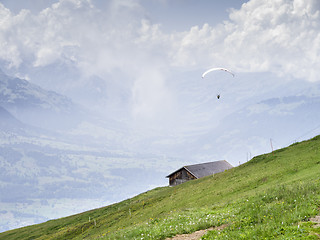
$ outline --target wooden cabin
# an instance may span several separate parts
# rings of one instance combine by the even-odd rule
[[[167,176],[165,177],[169,178],[169,184],[170,186],[174,186],[185,182],[190,180],[197,179],[227,170],[233,168],[233,166],[225,160],[220,160],[222,161],[217,161],[204,163],[185,166],[175,171]]]

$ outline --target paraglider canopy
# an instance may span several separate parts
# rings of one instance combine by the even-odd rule
[[[229,70],[225,68],[212,68],[208,70],[202,74],[202,78],[203,78],[209,73],[213,71],[224,71],[230,73],[234,78],[235,74]]]

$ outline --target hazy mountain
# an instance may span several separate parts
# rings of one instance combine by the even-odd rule
[[[0,129],[3,131],[18,131],[22,129],[25,125],[9,113],[7,110],[0,106]]]
[[[1,72],[0,73],[0,106],[4,107],[9,112],[16,118],[25,123],[35,126],[50,129],[56,129],[70,127],[79,122],[81,114],[80,108],[77,106],[67,97],[52,91],[48,91],[41,88],[40,87],[25,80],[8,76]]]

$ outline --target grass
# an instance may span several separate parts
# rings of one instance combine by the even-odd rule
[[[309,222],[309,218],[319,214],[320,196],[320,135],[310,140],[294,144],[286,148],[255,157],[250,161],[240,166],[218,174],[197,180],[190,181],[175,187],[164,187],[155,189],[119,203],[68,217],[50,221],[40,224],[0,233],[0,239],[162,239],[183,233],[189,233],[202,229],[227,224],[227,227],[219,231],[209,231],[202,239],[318,239],[320,229],[312,227],[313,223]]]
[[[317,235],[309,235],[314,231],[309,227],[313,224],[307,223],[308,219],[318,213],[317,207],[319,203],[319,181],[318,183],[304,184],[298,183],[288,187],[283,185],[258,195],[237,203],[238,208],[235,214],[230,220],[230,226],[222,232],[212,231],[203,238],[205,239],[318,239]]]

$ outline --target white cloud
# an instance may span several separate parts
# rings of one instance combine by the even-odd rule
[[[146,68],[142,69],[142,70],[134,83],[132,90],[132,110],[133,116],[138,123],[145,128],[148,124],[152,129],[152,125],[156,125],[158,129],[162,129],[162,127],[167,126],[167,123],[171,122],[175,115],[175,98],[171,88],[168,87],[168,83],[166,82],[166,78],[162,71],[156,67],[147,65]]]
[[[230,20],[216,26],[205,25],[192,27],[189,32],[176,32],[169,34],[162,32],[160,25],[154,25],[146,19],[144,9],[135,1],[127,0],[113,1],[106,5],[106,9],[99,10],[88,0],[61,0],[34,16],[28,11],[24,10],[15,16],[2,5],[0,9],[1,19],[0,27],[1,33],[0,44],[7,49],[0,52],[0,57],[8,61],[10,67],[16,67],[23,62],[32,59],[35,67],[48,65],[56,61],[70,61],[74,63],[84,72],[89,74],[98,73],[104,74],[118,68],[131,71],[131,66],[139,67],[152,58],[158,58],[162,62],[166,62],[167,67],[172,66],[203,68],[219,64],[230,66],[239,71],[269,71],[284,75],[289,74],[295,77],[314,81],[318,80],[318,73],[320,45],[320,17],[318,0],[298,0],[290,1],[284,0],[272,1],[252,0],[244,4],[241,9],[231,11]],[[155,65],[159,63],[153,60]]]
[[[16,67],[20,65],[22,61],[20,57],[20,53],[19,46],[16,44],[17,40],[15,37],[15,33],[14,26],[15,24],[20,22],[21,16],[26,14],[26,11],[22,11],[19,15],[15,16],[14,17],[8,9],[6,9],[0,2],[0,58],[8,62],[8,67]]]
[[[320,26],[319,2],[310,0],[296,0],[292,1],[282,0],[272,1],[252,0],[243,5],[241,9],[230,11],[230,20],[213,27],[208,24],[192,27],[190,31],[167,33],[161,30],[161,25],[152,23],[152,19],[147,19],[145,11],[139,2],[130,0],[112,1],[104,4],[104,9],[98,9],[88,0],[61,0],[51,6],[35,14],[25,9],[15,16],[1,4],[0,9],[1,20],[0,27],[0,59],[7,61],[9,67],[18,69],[22,65],[38,69],[57,63],[71,65],[81,73],[82,77],[78,83],[88,86],[80,81],[90,81],[92,76],[119,83],[115,89],[106,84],[110,92],[126,92],[126,107],[121,104],[114,109],[131,107],[130,112],[138,119],[160,119],[173,113],[180,89],[169,83],[170,72],[179,71],[202,70],[212,66],[222,66],[229,67],[237,72],[271,72],[288,79],[299,78],[314,81],[319,80]],[[75,87],[61,80],[62,88]],[[32,75],[22,71],[20,75],[29,75],[32,82]],[[112,97],[123,95],[113,93]],[[183,80],[173,79],[178,82]]]
[[[270,71],[282,76],[287,74],[289,77],[302,78],[311,81],[318,81],[320,61],[318,57],[320,52],[320,11],[319,2],[310,0],[299,0],[289,1],[283,0],[271,1],[252,0],[242,6],[241,10],[233,10],[230,14],[230,20],[217,27],[211,27],[206,24],[202,28],[194,27],[181,38],[176,58],[179,65],[194,65],[199,63],[203,64],[203,59],[213,65],[217,65],[217,63],[222,63],[239,71],[256,72],[263,71]]]

